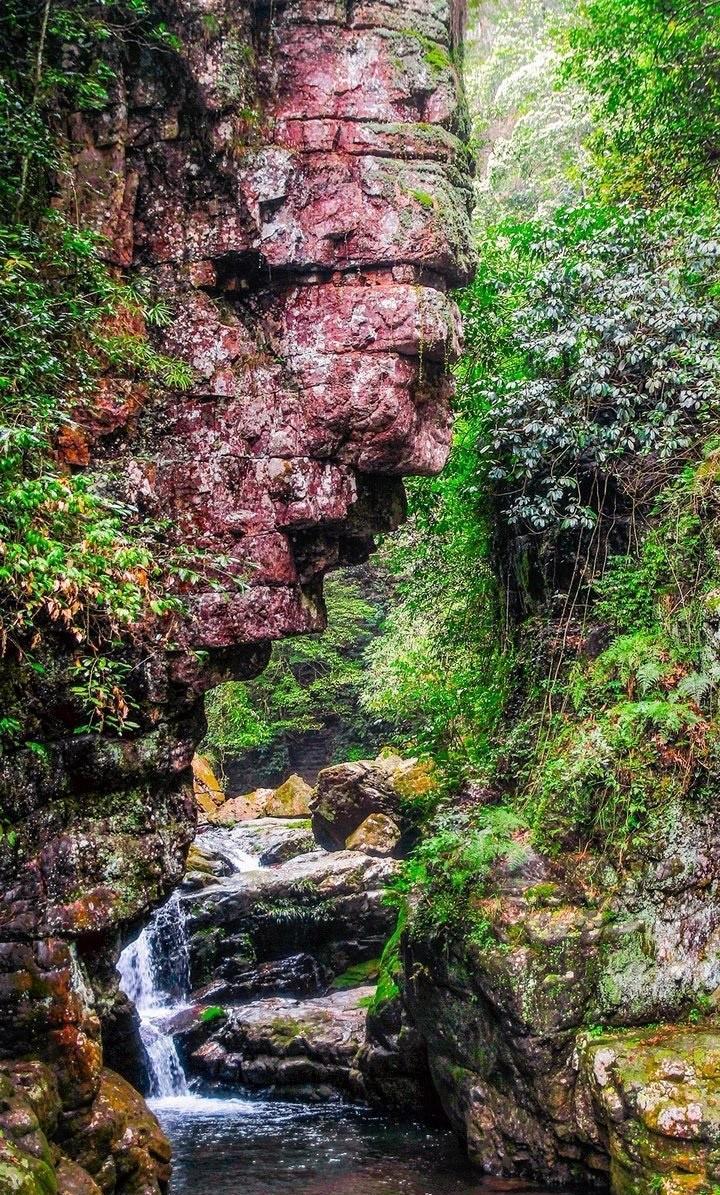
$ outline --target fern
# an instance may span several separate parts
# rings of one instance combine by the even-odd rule
[[[636,678],[639,690],[644,695],[646,695],[656,688],[661,680],[663,675],[664,669],[657,658],[649,657],[638,666],[636,674]]]

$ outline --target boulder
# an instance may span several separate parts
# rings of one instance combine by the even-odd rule
[[[267,817],[267,806],[269,798],[273,795],[273,789],[258,789],[252,792],[228,799],[216,812],[212,820],[215,824],[232,826],[237,823]]]
[[[355,963],[377,957],[394,924],[394,913],[384,902],[384,891],[399,866],[394,860],[376,858],[349,851],[330,853],[318,851],[294,859],[278,866],[240,873],[215,886],[183,897],[194,986],[221,981],[230,983],[259,964],[302,954],[311,955],[323,976],[338,975]]]
[[[37,1061],[16,1062],[6,1061],[0,1064],[0,1191],[15,1195],[102,1195],[100,1187],[85,1169],[60,1154],[56,1146],[51,1146],[49,1139],[56,1133],[60,1121],[61,1105],[56,1081],[51,1069]]]
[[[61,1158],[56,1168],[57,1182],[57,1195],[102,1195],[101,1189],[90,1175],[81,1167],[67,1158]]]
[[[228,873],[229,867],[221,860],[216,858],[205,850],[201,839],[196,839],[188,851],[186,876],[204,877],[206,882],[211,882]]]
[[[264,867],[274,866],[285,863],[302,855],[315,852],[317,847],[312,831],[308,828],[278,828],[273,835],[267,838],[259,858],[260,865]]]
[[[410,827],[412,803],[420,800],[433,790],[434,782],[430,766],[413,759],[406,760],[394,755],[382,755],[373,761],[359,761],[332,766],[320,772],[317,786],[310,804],[313,831],[318,842],[328,850],[344,850],[349,837],[372,815],[381,814],[392,819],[402,833]]]
[[[38,1063],[28,1065],[35,1068],[35,1073],[18,1077],[11,1065],[0,1076],[0,1190],[19,1195],[57,1195],[57,1182],[52,1153],[46,1134],[55,1128],[59,1107],[56,1085],[50,1073]]]
[[[278,789],[260,788],[252,792],[232,797],[224,801],[220,807],[216,806],[208,816],[208,820],[216,824],[229,825],[268,817],[282,819],[307,818],[310,814],[309,802],[313,790],[300,776],[292,775]]]
[[[612,1195],[685,1195],[715,1190],[720,1178],[720,1031],[672,1025],[617,1035],[587,1036],[578,1044],[580,1081],[575,1099],[585,1128],[598,1145],[608,1142]]]
[[[362,1079],[355,1063],[364,1040],[367,1007],[375,988],[365,986],[315,999],[301,1000],[284,998],[268,999],[226,1010],[214,1019],[203,1022],[201,1012],[195,1023],[179,1036],[189,1069],[206,1079],[227,1086],[267,1090],[277,1095],[315,1100],[330,1098],[340,1092],[357,1098],[363,1095]]]
[[[50,1162],[37,1157],[33,1153],[22,1148],[22,1145],[0,1129],[0,1182],[3,1184],[0,1189],[14,1195],[57,1195],[58,1189],[56,1173]]]
[[[123,1175],[122,1190],[140,1195],[157,1195],[166,1190],[170,1175],[170,1145],[158,1123],[141,1096],[127,1081],[108,1069],[103,1069],[99,1093],[90,1108],[80,1110],[65,1118],[63,1147],[69,1159],[88,1173],[102,1189],[113,1189],[109,1181],[112,1175]]]
[[[320,995],[326,990],[330,975],[312,955],[303,952],[278,959],[259,963],[252,963],[241,957],[228,956],[224,964],[219,967],[215,979],[204,988],[195,992],[193,998],[207,1004],[219,1004],[236,1001],[245,1001],[259,997],[285,995]]]
[[[368,1013],[365,1041],[356,1061],[361,1073],[366,1097],[370,1103],[397,1114],[417,1117],[418,1113],[431,1120],[446,1121],[429,1070],[426,1044],[422,1036],[409,1017],[402,992],[398,989],[383,999],[383,987],[379,983],[376,998]]]
[[[195,800],[201,814],[212,821],[218,809],[225,801],[225,793],[207,757],[196,753],[192,758],[193,788]]]
[[[345,845],[347,850],[356,851],[373,856],[387,856],[392,854],[400,843],[401,832],[396,822],[385,813],[370,814],[347,839]]]
[[[266,816],[277,818],[306,818],[310,816],[310,799],[314,789],[298,775],[292,775],[268,797],[265,809]]]
[[[141,1092],[149,1092],[151,1088],[151,1076],[146,1048],[142,1039],[139,1014],[132,1000],[119,988],[108,1000],[107,1006],[103,1013],[102,1028],[103,1059],[106,1066],[120,1074]]]

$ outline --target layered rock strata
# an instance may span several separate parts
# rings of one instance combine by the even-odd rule
[[[113,965],[121,939],[180,878],[195,819],[188,779],[193,747],[202,730],[201,692],[227,676],[250,676],[264,665],[272,638],[323,627],[321,580],[326,569],[368,553],[374,531],[394,525],[403,513],[401,474],[436,471],[444,462],[449,434],[447,366],[457,350],[458,320],[447,288],[468,277],[468,190],[455,55],[461,26],[460,4],[443,0],[202,0],[166,0],[162,14],[181,49],[139,44],[115,47],[112,103],[102,112],[71,115],[67,122],[70,169],[61,204],[107,238],[107,258],[116,269],[139,271],[169,306],[172,322],[156,335],[156,346],[192,367],[192,389],[150,395],[131,375],[110,375],[60,446],[69,468],[104,467],[118,480],[126,500],[167,524],[168,539],[224,561],[185,597],[189,614],[165,637],[127,647],[128,688],[138,729],[120,738],[75,733],[86,718],[73,691],[74,645],[60,642],[38,671],[11,661],[2,684],[27,717],[22,740],[43,743],[43,755],[21,746],[1,759],[2,817],[14,830],[0,842],[0,1050],[5,1059],[42,1058],[57,1079],[63,1125],[84,1140],[102,1097],[101,1019],[112,1007],[116,982]],[[127,1168],[77,1147],[85,1169],[106,1194],[135,1191]],[[166,1183],[160,1164],[141,1190],[150,1195]]]
[[[322,994],[333,979],[360,962],[377,959],[394,923],[393,911],[383,901],[385,889],[395,873],[397,865],[391,860],[376,859],[357,852],[330,853],[315,851],[282,864],[240,873],[184,899],[186,924],[190,945],[192,988],[204,987],[204,1000],[215,1003],[266,993]]]
[[[180,1046],[192,1071],[204,1080],[228,1088],[270,1091],[274,1096],[315,1101],[330,1099],[340,1094],[350,1098],[364,1098],[365,1090],[357,1062],[364,1042],[367,1004],[372,999],[374,987],[359,986],[349,990],[307,999],[271,997],[224,1011],[213,1027],[197,1023],[179,1036]]]
[[[392,858],[378,858],[359,849],[329,852],[318,849],[308,830],[292,822],[264,818],[227,828],[205,828],[192,849],[181,901],[183,930],[187,941],[190,991],[183,996],[185,1008],[163,1021],[163,1032],[172,1034],[187,1073],[206,1086],[237,1090],[257,1088],[278,1095],[317,1101],[338,1096],[369,1100],[391,1111],[438,1113],[422,1038],[407,1020],[396,1025],[396,1010],[375,987],[381,971],[380,953],[396,918],[385,897],[400,865]],[[333,774],[354,773],[355,764],[332,769]],[[283,862],[262,864],[269,854],[282,856]]]

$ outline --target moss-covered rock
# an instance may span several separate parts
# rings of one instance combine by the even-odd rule
[[[307,818],[310,813],[310,798],[313,791],[311,786],[298,775],[291,775],[285,782],[272,792],[266,803],[265,816],[276,818]]]
[[[202,1012],[180,1031],[179,1041],[189,1068],[204,1078],[225,1085],[273,1090],[277,1094],[312,1099],[329,1098],[339,1092],[356,1096],[363,1095],[362,1079],[357,1068],[357,1058],[364,1040],[367,1005],[373,993],[371,985],[331,993],[324,997],[302,1000],[281,998],[267,999],[227,1009],[225,1017],[203,1022]]]
[[[212,820],[217,811],[218,807],[224,803],[226,796],[221,783],[218,779],[209,759],[203,755],[196,753],[193,757],[192,765],[193,777],[193,787],[195,800],[201,815]]]
[[[348,836],[345,845],[348,850],[357,850],[368,855],[379,856],[385,856],[393,854],[400,842],[401,832],[396,822],[386,814],[376,813],[368,816],[352,834]]]
[[[58,1191],[57,1177],[54,1168],[47,1162],[23,1150],[20,1145],[0,1130],[0,1189],[8,1195],[57,1195]]]
[[[720,909],[713,895],[720,881],[720,854],[716,818],[698,820],[692,810],[676,811],[657,830],[651,846],[627,860],[623,873],[600,860],[570,856],[550,860],[531,852],[518,867],[497,862],[477,903],[490,931],[481,942],[457,926],[448,938],[411,919],[404,937],[404,989],[411,1016],[426,1041],[433,1077],[450,1120],[466,1138],[471,1156],[483,1169],[500,1174],[526,1173],[555,1181],[604,1181],[612,1160],[614,1190],[641,1195],[673,1169],[663,1161],[688,1152],[687,1128],[679,1153],[658,1126],[672,1113],[673,1093],[657,1089],[653,1075],[663,1063],[651,1031],[638,1037],[634,1031],[650,1024],[695,1020],[706,1012],[720,983]],[[631,1044],[619,1058],[624,1126],[609,1140],[611,1114],[598,1093],[593,1103],[579,1097],[576,1043],[599,1040],[597,1026]],[[705,1091],[685,1103],[703,1108],[701,1135],[693,1149],[693,1168],[703,1151],[713,1159],[714,1076],[697,1068],[697,1050],[714,1051],[710,1038],[677,1029],[670,1046],[679,1073],[689,1067]],[[644,1160],[646,1186],[633,1186],[634,1154],[627,1152],[632,1141]],[[634,1056],[651,1074],[644,1086],[629,1064]],[[655,1054],[640,1058],[649,1041]],[[669,1195],[686,1188],[667,1186]]]
[[[343,850],[350,839],[369,818],[380,816],[393,822],[399,831],[398,840],[413,824],[410,814],[413,802],[421,801],[433,788],[432,774],[427,765],[392,754],[382,754],[375,760],[334,765],[320,772],[317,785],[310,804],[313,831],[319,843],[328,850]],[[389,822],[383,821],[379,825],[387,828]],[[378,823],[371,823],[373,829]]]
[[[577,1100],[590,1111],[590,1122],[598,1139],[606,1142],[610,1157],[613,1195],[710,1195],[720,1184],[720,1028],[671,1026],[581,1039],[578,1048],[579,1087]]]

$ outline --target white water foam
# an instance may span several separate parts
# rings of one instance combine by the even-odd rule
[[[188,1085],[172,1035],[164,1030],[163,1023],[187,1005],[181,1000],[189,994],[189,954],[183,913],[178,896],[174,894],[164,906],[157,910],[150,922],[137,939],[123,950],[118,961],[121,988],[134,1004],[140,1017],[140,1034],[147,1055],[152,1097],[181,1097],[189,1095]]]
[[[140,1034],[146,1052],[150,1076],[151,1096],[155,1102],[184,1100],[188,1108],[201,1105],[207,1113],[209,1103],[221,1104],[225,1115],[228,1111],[228,1101],[212,1101],[192,1095],[172,1036],[164,1027],[176,1013],[186,1008],[190,990],[190,961],[184,914],[178,893],[174,893],[165,905],[158,909],[140,935],[122,951],[117,966],[120,977],[120,988],[134,1004],[140,1017]],[[204,832],[203,841],[211,851],[230,865],[233,875],[258,869],[260,865],[256,856],[249,853],[240,826],[236,830],[219,828]]]
[[[217,827],[205,830],[199,840],[201,846],[214,856],[226,862],[232,869],[232,875],[244,872],[257,870],[260,866],[258,858],[247,850],[248,840],[246,827],[242,825],[232,828],[223,828]]]

